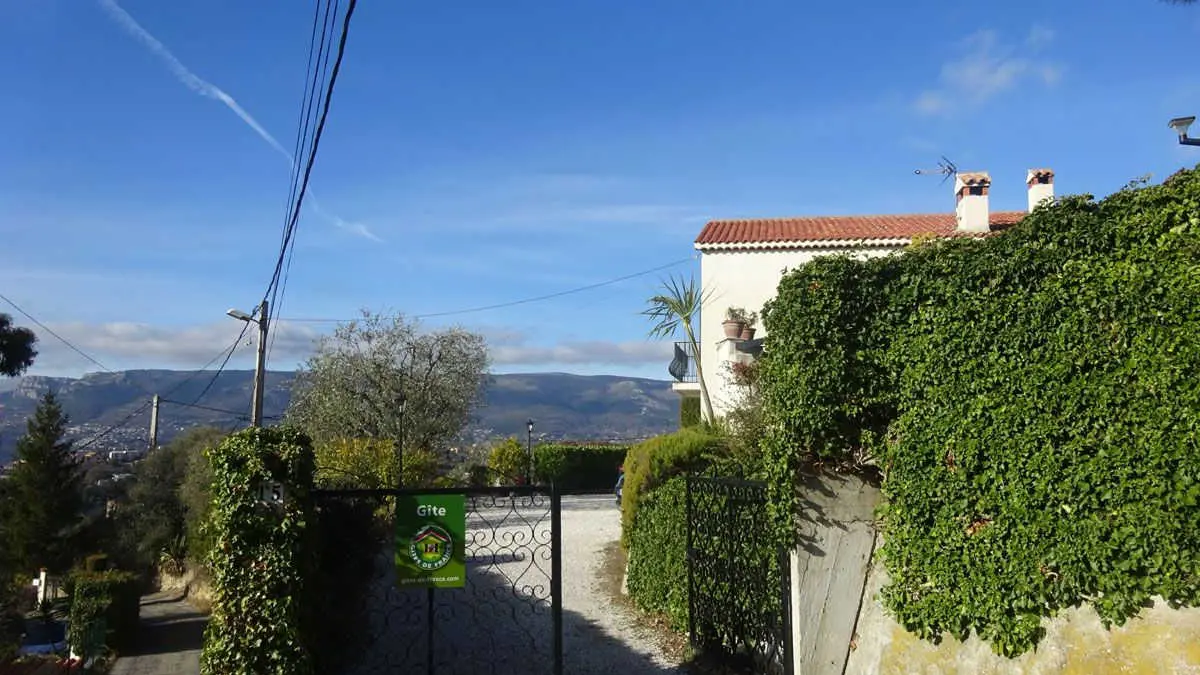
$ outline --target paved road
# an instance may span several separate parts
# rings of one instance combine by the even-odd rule
[[[177,593],[148,595],[142,599],[140,614],[141,626],[136,647],[118,658],[111,675],[199,675],[199,658],[206,617],[184,600],[180,600]]]

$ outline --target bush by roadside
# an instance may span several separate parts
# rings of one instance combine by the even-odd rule
[[[561,490],[583,490],[608,491],[612,489],[618,475],[618,469],[623,463],[628,449],[626,445],[590,443],[553,443],[537,445],[534,449],[535,471],[539,481],[553,483]]]
[[[622,545],[628,547],[632,530],[643,496],[674,476],[700,469],[727,453],[727,442],[725,438],[701,427],[694,427],[650,439],[629,449],[624,461],[625,477],[622,499]]]
[[[677,476],[644,495],[629,537],[627,577],[628,593],[638,607],[646,611],[664,614],[675,631],[686,631],[688,620],[688,583],[686,553],[686,538],[685,477]]]

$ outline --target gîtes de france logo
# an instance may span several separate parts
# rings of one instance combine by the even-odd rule
[[[430,571],[439,569],[448,564],[451,560],[453,548],[452,539],[445,530],[435,525],[425,525],[412,537],[409,549],[410,555],[417,566],[424,570]]]

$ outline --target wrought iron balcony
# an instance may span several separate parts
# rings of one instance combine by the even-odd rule
[[[698,382],[696,366],[696,356],[693,344],[687,341],[674,343],[674,357],[667,370],[677,382],[686,383],[693,383]]]

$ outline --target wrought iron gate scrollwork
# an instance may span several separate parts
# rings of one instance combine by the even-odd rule
[[[559,495],[549,488],[519,487],[424,490],[336,490],[316,491],[322,603],[329,613],[317,620],[332,632],[323,640],[321,672],[350,675],[382,673],[488,674],[521,673],[560,675],[562,671]],[[465,494],[466,509],[466,587],[451,589],[402,589],[396,584],[392,514],[397,496],[428,493]]]
[[[704,653],[727,662],[743,662],[762,673],[791,673],[790,574],[787,552],[772,541],[765,515],[766,483],[729,478],[688,476],[686,489],[689,608],[689,638],[693,645]]]

